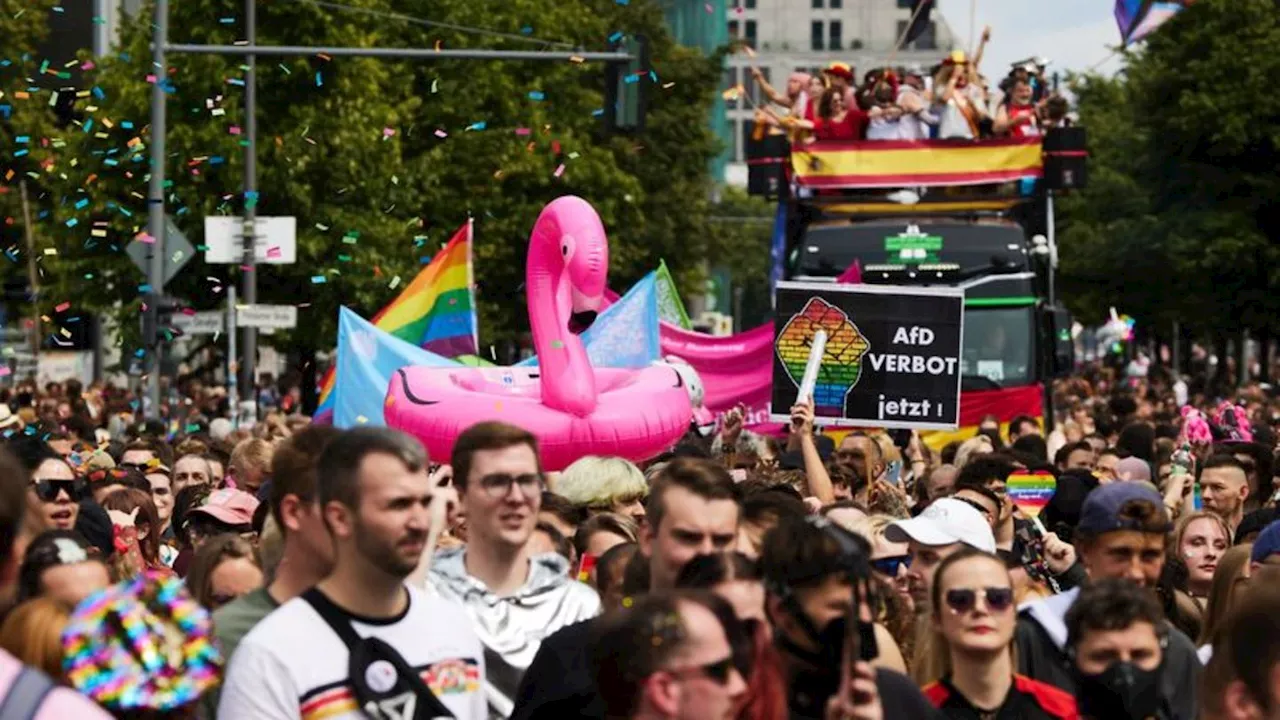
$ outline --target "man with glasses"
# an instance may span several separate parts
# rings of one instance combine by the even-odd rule
[[[995,553],[996,546],[990,523],[976,507],[954,497],[940,499],[931,504],[917,517],[894,522],[886,529],[885,536],[892,543],[908,542],[910,562],[907,578],[917,615],[926,614],[931,606],[931,591],[934,573],[942,560],[967,546],[984,552]]]
[[[149,466],[156,463],[168,466],[167,459],[168,449],[161,441],[144,439],[135,441],[127,445],[118,462],[120,468],[131,468],[144,474]]]
[[[451,458],[454,480],[467,521],[467,544],[438,553],[427,581],[428,588],[443,597],[460,603],[471,617],[487,653],[485,687],[491,716],[506,717],[512,713],[517,688],[545,637],[563,627],[598,615],[601,605],[594,589],[569,578],[569,561],[557,553],[528,554],[527,547],[537,523],[545,483],[540,464],[536,438],[525,429],[499,422],[484,422],[467,429],[456,439]]]
[[[651,595],[637,601],[633,606],[601,619],[592,663],[608,717],[635,720],[663,719],[698,720],[727,720],[735,716],[737,702],[747,688],[742,672],[735,664],[734,642],[742,633],[727,601],[709,593],[681,591]]]

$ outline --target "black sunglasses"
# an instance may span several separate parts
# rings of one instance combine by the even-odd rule
[[[957,614],[964,614],[973,610],[976,606],[979,595],[983,597],[987,610],[993,613],[1001,613],[1011,608],[1014,601],[1013,589],[1006,587],[987,587],[989,588],[971,589],[966,588],[948,590],[945,595],[945,601],[948,607]]]
[[[910,555],[903,555],[901,556],[887,557],[871,561],[872,568],[882,574],[892,578],[897,577],[901,568],[910,566],[911,560]]]
[[[483,477],[479,479],[480,488],[492,498],[504,498],[509,495],[513,485],[518,485],[525,496],[540,495],[543,489],[543,479],[541,475],[532,473],[515,476],[507,474],[495,473]]]
[[[676,668],[668,671],[674,673],[698,673],[704,675],[709,679],[722,686],[727,684],[735,667],[732,655],[721,660],[706,664],[682,668]]]
[[[82,483],[77,480],[55,479],[48,479],[44,480],[33,480],[32,485],[38,498],[44,502],[54,502],[61,492],[66,492],[67,496],[73,501],[80,499],[82,492]]]

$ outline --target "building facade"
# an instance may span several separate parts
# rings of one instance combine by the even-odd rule
[[[725,15],[727,35],[754,48],[754,58],[742,51],[730,57],[721,83],[724,91],[741,84],[747,97],[728,103],[727,116],[729,133],[725,180],[732,185],[746,186],[745,152],[756,105],[765,101],[749,70],[757,66],[775,90],[784,91],[789,74],[797,70],[813,72],[835,61],[849,63],[858,78],[875,67],[916,65],[928,68],[938,63],[953,49],[964,49],[936,9],[927,30],[918,38],[901,49],[894,51],[912,16],[913,0],[728,0]]]

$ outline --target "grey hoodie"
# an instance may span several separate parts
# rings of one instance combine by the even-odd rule
[[[485,647],[486,678],[485,687],[491,718],[506,718],[513,710],[514,698],[524,674],[537,652],[543,639],[561,628],[598,615],[601,608],[598,596],[592,588],[568,577],[569,562],[561,556],[553,553],[540,554],[530,559],[530,570],[524,585],[511,596],[500,597],[464,570],[465,546],[440,551],[434,559],[427,581],[428,591],[461,604],[474,623],[474,629]]]

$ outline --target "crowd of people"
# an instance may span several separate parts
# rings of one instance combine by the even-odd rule
[[[985,419],[974,437],[935,449],[913,432],[867,430],[834,437],[816,426],[812,406],[801,402],[777,437],[752,433],[733,412],[710,439],[693,430],[672,451],[639,465],[614,457],[584,457],[561,472],[543,471],[534,434],[513,425],[483,422],[462,432],[449,458],[428,458],[418,440],[388,428],[335,429],[276,412],[250,430],[199,420],[177,429],[139,422],[99,401],[115,392],[102,386],[26,387],[0,398],[0,717],[9,718],[671,718],[1070,718],[1263,719],[1280,709],[1280,583],[1267,579],[1280,560],[1280,523],[1276,523],[1275,399],[1256,386],[1221,404],[1161,376],[1123,378],[1093,369],[1054,387],[1061,418],[1047,435],[1037,418]],[[1016,492],[1025,477],[1052,479],[1054,490],[1041,509]]]
[[[1046,61],[1032,58],[1014,65],[996,85],[978,70],[990,32],[988,28],[972,58],[962,51],[955,51],[931,71],[917,66],[871,69],[858,83],[856,69],[843,62],[833,62],[816,74],[800,70],[790,74],[784,93],[772,87],[760,69],[752,67],[753,77],[768,102],[756,108],[755,121],[759,138],[770,127],[791,132],[794,143],[805,144],[816,141],[962,139],[1001,137],[1025,138],[1042,135],[1048,129],[1070,124],[1068,101],[1046,79]]]

